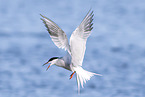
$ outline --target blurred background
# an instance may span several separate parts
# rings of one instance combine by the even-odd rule
[[[144,97],[145,93],[145,0],[40,0],[0,0],[0,97],[63,97],[67,96],[71,97],[75,97],[79,96],[84,97]],[[53,43],[50,38],[48,33],[44,25],[40,19],[40,14],[44,15],[52,20],[62,28],[66,33],[69,39],[71,34],[75,29],[81,22],[91,7],[94,12],[94,21],[93,29],[92,33],[88,39],[86,52],[83,64],[83,68],[89,71],[99,73],[103,75],[102,77],[98,76],[94,76],[87,83],[81,91],[80,95],[77,94],[77,85],[75,75],[70,81],[69,78],[71,72],[59,67],[55,66],[49,67],[51,68],[46,72],[46,66],[43,67],[42,64],[46,62],[50,58],[56,56],[62,56],[67,53],[62,50],[58,49]]]

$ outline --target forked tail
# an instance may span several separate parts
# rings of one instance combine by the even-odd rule
[[[83,89],[83,84],[87,82],[86,81],[90,80],[91,77],[95,75],[103,76],[100,74],[98,74],[90,72],[85,70],[81,67],[78,67],[74,68],[74,69],[76,73],[76,76],[78,88],[78,94],[80,91],[80,83]]]

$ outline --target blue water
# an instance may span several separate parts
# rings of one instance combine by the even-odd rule
[[[0,69],[0,97],[70,97],[130,97],[145,97],[145,0],[40,0],[42,1],[36,0],[0,0]],[[80,95],[77,94],[77,86],[75,76],[70,80],[69,79],[71,72],[56,66],[52,66],[47,72],[46,69],[48,67],[41,65],[44,63],[50,58],[54,56],[63,56],[66,52],[57,48],[53,43],[50,38],[48,34],[44,25],[40,19],[41,18],[39,14],[43,14],[57,23],[66,33],[69,39],[72,32],[80,23],[90,8],[94,9],[94,28],[91,35],[88,39],[86,52],[83,64],[83,68],[89,71],[99,73],[103,75],[102,77],[98,76],[94,76],[87,83],[81,91]]]

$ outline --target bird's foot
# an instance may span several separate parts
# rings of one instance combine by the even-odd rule
[[[73,76],[75,72],[75,71],[71,74],[69,79],[71,79]]]

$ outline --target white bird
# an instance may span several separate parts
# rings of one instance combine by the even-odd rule
[[[75,72],[76,74],[76,76],[78,88],[78,92],[80,92],[80,83],[83,88],[83,84],[87,82],[86,81],[90,80],[91,77],[95,75],[102,75],[94,73],[84,70],[82,67],[82,63],[83,61],[86,48],[86,43],[87,39],[89,36],[93,27],[92,28],[93,22],[92,24],[94,13],[93,15],[93,11],[89,10],[89,11],[81,23],[75,30],[72,34],[70,38],[70,45],[67,38],[67,37],[65,33],[58,25],[48,18],[40,14],[43,18],[43,20],[41,17],[41,19],[45,25],[49,33],[52,40],[57,47],[60,48],[67,50],[68,53],[63,57],[53,57],[48,60],[49,61],[44,64],[45,65],[49,63],[51,63],[50,64],[47,69],[52,65],[56,65],[57,66],[62,67],[73,72],[70,76],[70,80],[73,76]]]

